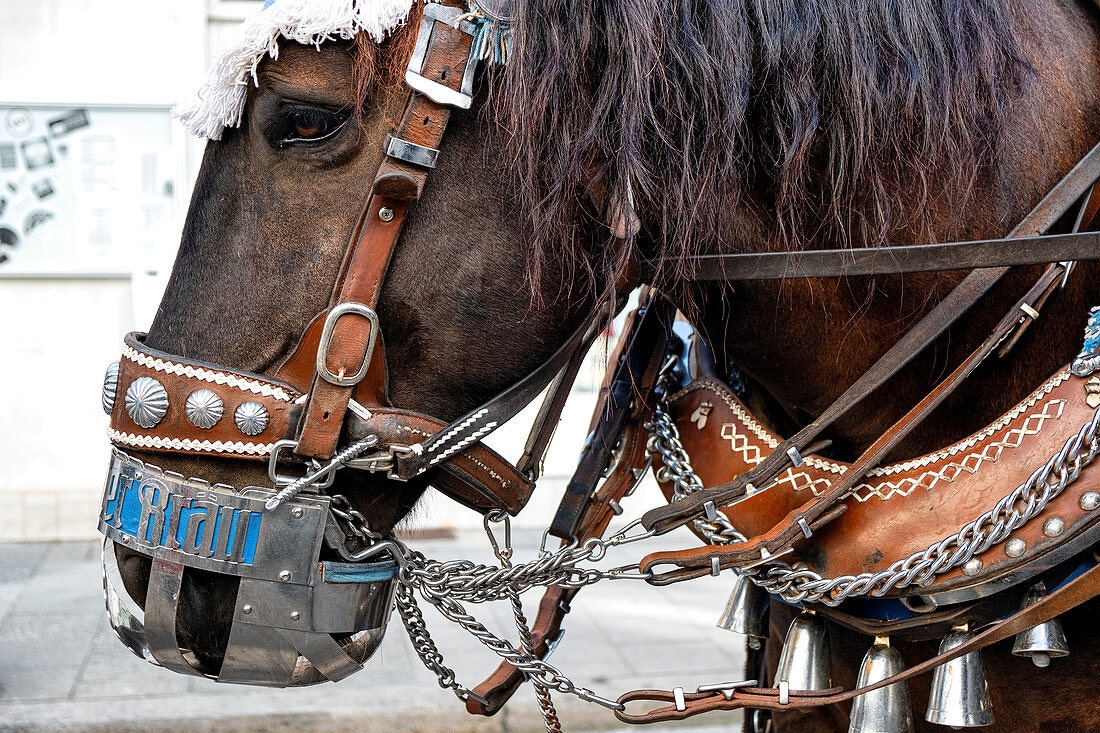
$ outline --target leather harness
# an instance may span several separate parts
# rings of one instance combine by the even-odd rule
[[[584,353],[603,325],[594,318],[583,324],[544,364],[501,395],[450,424],[388,404],[385,350],[376,311],[387,268],[410,207],[419,198],[439,151],[452,107],[469,107],[472,33],[463,20],[464,3],[427,4],[423,29],[407,78],[411,87],[401,120],[390,139],[350,243],[326,312],[316,317],[273,378],[166,354],[146,346],[142,333],[126,336],[118,381],[120,391],[144,376],[158,381],[176,406],[198,387],[211,390],[231,414],[247,403],[258,403],[267,417],[262,429],[245,435],[228,419],[203,429],[176,408],[148,427],[136,423],[120,399],[112,407],[110,437],[116,445],[195,455],[268,461],[273,480],[289,483],[277,473],[286,448],[301,463],[319,465],[373,435],[380,450],[346,463],[402,482],[422,475],[451,498],[480,513],[519,513],[530,498],[541,461]],[[733,477],[645,515],[642,524],[657,535],[731,504],[730,519],[755,522],[748,542],[650,554],[639,567],[656,584],[753,565],[796,551],[857,513],[846,501],[892,448],[993,351],[1011,345],[1077,260],[1100,259],[1100,234],[1076,231],[1097,212],[1100,146],[1096,147],[1005,240],[876,249],[724,255],[694,258],[695,277],[725,280],[836,276],[977,268],[819,418],[789,439],[759,438],[760,461],[725,466]],[[568,543],[601,536],[648,466],[646,421],[650,420],[674,310],[658,293],[649,290],[631,321],[604,386],[590,441],[553,522],[553,534]],[[1015,264],[1052,263],[976,352],[812,500],[791,490],[777,503],[777,480],[821,450],[820,433],[888,379],[980,299]],[[1032,607],[990,626],[967,644],[863,690],[796,693],[780,702],[777,690],[754,689],[688,694],[684,703],[639,715],[617,712],[622,721],[636,723],[675,719],[710,710],[742,708],[789,709],[831,704],[914,675],[1048,619],[1100,593],[1100,572],[1093,567]],[[515,415],[552,382],[519,464],[513,465],[480,442],[488,433]],[[576,588],[551,587],[533,624],[534,654],[544,657],[557,637]],[[499,710],[524,677],[506,662],[467,699],[469,712],[490,715]],[[715,404],[732,395],[723,385],[703,380],[672,399],[681,432],[689,434],[704,394]],[[1084,201],[1074,233],[1041,236],[1078,200]],[[639,690],[620,699],[672,702],[671,693]],[[712,423],[733,422],[740,408],[734,397]],[[1042,396],[1057,399],[1068,377]],[[670,573],[652,574],[657,565],[672,565]],[[741,514],[755,497],[756,514]]]

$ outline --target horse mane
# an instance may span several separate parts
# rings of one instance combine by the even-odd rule
[[[578,224],[593,213],[588,193],[594,179],[626,201],[628,185],[658,256],[681,262],[686,255],[715,250],[721,239],[722,214],[739,205],[751,206],[775,226],[772,241],[753,246],[781,247],[879,245],[904,228],[934,237],[928,211],[932,202],[965,201],[979,170],[995,157],[1008,114],[1033,74],[1016,34],[1009,0],[620,0],[528,0],[517,2],[513,52],[491,109],[506,129],[521,208],[529,222],[531,276],[536,282],[543,268],[581,266],[589,272],[613,272],[624,265],[623,248],[610,248],[596,259],[576,245]]]

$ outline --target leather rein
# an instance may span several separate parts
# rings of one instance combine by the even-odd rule
[[[317,317],[273,378],[181,358],[146,347],[140,334],[127,336],[117,384],[132,384],[146,376],[162,384],[168,401],[182,403],[200,382],[235,419],[206,426],[193,413],[170,412],[138,421],[119,399],[112,404],[111,437],[116,446],[268,462],[270,477],[283,490],[271,500],[276,507],[300,491],[321,492],[340,468],[357,468],[403,482],[423,476],[449,497],[486,516],[518,515],[532,494],[543,457],[584,354],[604,325],[594,317],[581,325],[544,364],[497,397],[451,423],[390,405],[387,394],[387,365],[377,309],[388,266],[410,208],[420,196],[437,159],[452,108],[469,109],[477,62],[472,53],[474,33],[459,3],[428,4],[406,78],[410,89],[401,120],[390,138],[349,245],[326,312]],[[650,555],[638,569],[650,583],[674,582],[733,568],[745,570],[793,551],[842,515],[853,486],[993,351],[1011,346],[1079,260],[1100,259],[1100,233],[1045,234],[1076,202],[1083,201],[1078,224],[1091,220],[1099,204],[1100,146],[1092,150],[1005,240],[864,249],[704,256],[690,261],[698,279],[736,280],[864,275],[977,268],[814,422],[780,444],[750,471],[644,514],[641,524],[652,537],[707,516],[745,496],[750,487],[763,487],[822,448],[821,434],[940,335],[1017,264],[1050,265],[970,357],[862,455],[837,484],[746,541]],[[649,467],[647,428],[661,385],[675,309],[655,292],[649,290],[630,321],[604,385],[590,440],[549,531],[568,547],[601,536]],[[1060,613],[1100,593],[1100,574],[1091,569],[1036,605],[996,623],[965,646],[863,690],[781,694],[778,690],[723,688],[688,695],[642,690],[620,697],[615,714],[628,723],[668,720],[714,709],[811,707],[833,703],[916,674]],[[514,465],[482,444],[482,439],[534,400],[550,384],[521,459]],[[576,587],[550,586],[532,628],[531,655],[542,660],[558,637]],[[516,666],[506,662],[466,700],[468,711],[491,716],[526,677]],[[646,714],[628,714],[622,706],[639,699],[674,704]],[[334,549],[347,559],[361,559],[364,545],[335,543]],[[288,462],[305,471],[305,477],[281,475]],[[658,576],[653,569],[664,564],[673,569]]]

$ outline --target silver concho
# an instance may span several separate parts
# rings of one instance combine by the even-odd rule
[[[270,421],[267,409],[257,402],[247,402],[240,405],[234,413],[234,420],[237,427],[245,434],[251,436],[257,435],[265,429]]]
[[[108,367],[103,381],[102,390],[102,406],[104,411],[107,415],[111,415],[116,400],[119,374],[120,365],[120,361],[114,361]]]
[[[132,382],[127,391],[125,397],[125,406],[128,413],[135,423],[144,428],[153,428],[162,420],[168,409],[168,395],[161,383],[150,377],[141,377]]]
[[[185,406],[185,413],[190,422],[201,429],[208,429],[214,426],[222,417],[224,409],[223,401],[212,391],[207,389],[195,390],[187,399]]]

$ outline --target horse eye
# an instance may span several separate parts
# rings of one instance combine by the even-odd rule
[[[285,132],[279,142],[284,145],[299,142],[307,142],[321,140],[335,133],[346,121],[347,117],[327,110],[309,107],[296,107],[288,110],[285,117]]]

